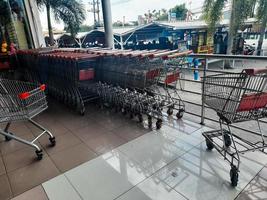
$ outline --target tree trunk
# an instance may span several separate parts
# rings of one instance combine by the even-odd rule
[[[46,5],[47,11],[47,19],[48,25],[49,39],[49,43],[52,47],[54,44],[54,40],[52,27],[51,20],[50,11],[51,13],[50,6],[49,4]]]
[[[232,54],[233,45],[234,35],[235,37],[234,31],[235,33],[235,26],[234,22],[235,18],[235,0],[232,0],[231,13],[230,19],[229,30],[228,36],[227,47],[227,54]]]
[[[267,23],[267,15],[264,15],[264,17],[261,23],[260,32],[260,37],[258,41],[257,51],[257,55],[260,56],[261,54],[262,46],[265,34],[265,31]]]

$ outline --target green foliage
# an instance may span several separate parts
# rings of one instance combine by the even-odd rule
[[[224,6],[227,1],[228,0],[205,0],[203,7],[203,17],[209,26],[209,30],[210,32],[214,32],[216,28],[216,24],[220,21],[222,14]]]
[[[253,11],[252,9],[255,5],[255,0],[232,0],[232,5],[233,13],[232,11],[233,16],[231,22],[232,29],[230,29],[234,31],[234,34],[236,34],[238,30],[242,25],[246,19],[252,15]],[[225,5],[228,1],[226,0],[205,0],[203,7],[203,13],[204,20],[208,23],[210,32],[214,32],[216,28],[216,24],[220,22],[222,15],[223,9]]]
[[[181,20],[185,20],[187,15],[187,11],[188,11],[184,3],[180,5],[176,5],[176,6],[172,8],[168,11],[166,9],[162,9],[157,11],[158,10],[153,10],[152,12],[148,11],[150,12],[144,14],[145,18],[149,20],[149,19],[159,21],[167,21],[168,19],[168,13],[171,12],[176,13],[176,19]]]
[[[92,30],[93,30],[93,26],[83,25],[81,25],[78,32],[88,32]]]
[[[267,15],[267,0],[258,0],[257,14],[257,18],[259,21],[263,21],[263,20]]]
[[[173,8],[170,9],[170,12],[172,12],[176,13],[176,19],[181,20],[185,20],[187,15],[188,9],[187,9],[185,4],[180,4],[182,5],[177,5]]]
[[[66,28],[71,34],[73,36],[75,36],[79,30],[82,23],[85,19],[85,12],[83,7],[81,3],[80,3],[76,0],[37,0],[37,3],[40,9],[44,6],[47,7],[47,6],[51,7],[52,10],[54,14],[56,22],[57,21],[61,21],[65,24]]]

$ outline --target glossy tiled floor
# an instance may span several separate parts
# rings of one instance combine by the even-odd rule
[[[57,146],[50,149],[47,138],[43,138],[38,141],[45,151],[44,159],[40,162],[36,161],[34,153],[28,148],[13,141],[0,143],[1,152],[0,167],[0,200],[13,198],[17,200],[35,199],[68,200],[110,200],[114,199],[123,200],[156,200],[215,199],[267,199],[267,156],[257,152],[247,154],[242,156],[242,160],[239,185],[235,188],[231,187],[229,181],[229,166],[216,151],[207,152],[201,133],[209,129],[184,119],[179,121],[170,119],[168,124],[164,125],[161,130],[150,131],[137,123],[122,116],[98,110],[93,106],[88,106],[86,116],[81,117],[58,105],[52,104],[47,112],[39,116],[37,120],[49,128],[57,136]],[[26,122],[14,127],[14,131],[20,132],[23,137],[32,138],[36,130]]]
[[[75,167],[115,148],[127,142],[148,132],[148,130],[137,124],[137,122],[127,119],[123,116],[111,114],[105,110],[100,111],[92,105],[88,105],[87,111],[85,116],[81,116],[56,103],[52,103],[46,111],[34,119],[49,129],[56,137],[57,145],[51,149],[48,138],[44,136],[39,139],[38,143],[44,151],[44,159],[38,162],[33,149],[27,146],[12,140],[7,143],[1,135],[0,138],[0,200],[6,200],[32,189],[32,192],[24,194],[25,197],[17,199],[32,199],[27,197],[33,193],[44,193],[40,184]],[[19,122],[11,125],[10,131],[20,136],[25,139],[31,139],[40,131],[27,122]]]

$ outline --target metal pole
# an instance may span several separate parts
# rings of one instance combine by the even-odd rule
[[[95,4],[96,4],[95,0],[93,0],[93,9],[94,23],[94,24],[95,29],[97,25],[96,24],[96,11]]]
[[[111,7],[110,0],[102,0],[102,4],[103,18],[104,22],[105,34],[106,47],[113,48],[114,48],[114,42],[113,33],[112,22]]]
[[[100,4],[99,0],[97,0],[97,11],[98,23],[98,27],[100,24],[100,15],[99,2]]]
[[[202,125],[206,124],[204,123],[205,119],[205,87],[206,75],[206,71],[208,68],[208,60],[206,57],[205,62],[203,73],[202,84],[202,100],[201,115],[201,120],[200,124]]]
[[[120,40],[121,50],[123,50],[124,49],[123,44],[124,46],[123,40],[123,36],[120,36]]]

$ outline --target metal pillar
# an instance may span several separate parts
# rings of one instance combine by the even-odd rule
[[[110,0],[102,0],[102,6],[103,16],[105,32],[105,37],[106,47],[113,48],[114,48],[113,30],[112,26],[112,22],[111,7]]]
[[[96,19],[96,9],[95,4],[96,4],[95,0],[93,0],[93,9],[94,23],[94,28],[98,27],[97,26]]]
[[[205,58],[205,63],[203,72],[202,83],[202,99],[201,114],[201,120],[200,124],[202,125],[205,125],[205,89],[206,73],[208,72],[206,72],[208,68],[208,60],[209,59]]]

